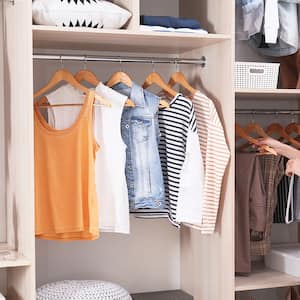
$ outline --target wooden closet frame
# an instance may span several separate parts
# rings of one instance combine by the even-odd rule
[[[3,0],[5,10],[6,28],[6,42],[4,49],[6,78],[5,85],[5,100],[9,105],[9,116],[6,126],[9,130],[8,143],[8,169],[9,173],[7,201],[8,237],[18,254],[26,258],[27,264],[20,263],[18,267],[7,266],[7,289],[8,299],[19,300],[35,300],[35,251],[34,228],[34,165],[33,142],[33,112],[32,108],[33,82],[32,54],[34,49],[44,49],[50,52],[55,49],[68,52],[66,49],[89,51],[109,51],[148,52],[164,56],[169,55],[185,58],[199,58],[206,55],[208,63],[199,75],[197,68],[182,67],[182,71],[197,84],[201,83],[203,89],[215,102],[225,127],[227,141],[231,151],[231,157],[224,180],[216,233],[212,235],[202,235],[196,230],[185,227],[181,228],[181,288],[194,295],[194,300],[233,300],[235,295],[234,276],[234,110],[234,2],[227,0],[189,0],[179,0],[180,16],[200,19],[203,27],[211,33],[203,37],[191,34],[139,32],[140,0],[121,0],[115,1],[131,11],[133,15],[126,30],[101,30],[78,28],[63,28],[44,26],[32,26],[31,1],[23,0],[15,0],[14,4],[8,0]],[[0,262],[0,266],[5,267],[5,263]]]

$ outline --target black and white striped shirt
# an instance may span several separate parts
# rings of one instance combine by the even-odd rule
[[[164,180],[167,207],[170,213],[170,218],[172,222],[187,222],[193,223],[201,220],[203,184],[204,178],[203,164],[197,130],[195,114],[193,105],[191,101],[178,94],[172,101],[169,108],[159,110],[159,127],[161,135],[159,146],[159,150]],[[177,211],[179,203],[178,202],[180,197],[184,197],[183,201],[185,206],[180,205],[180,209],[184,210],[182,215],[186,216],[178,218]],[[191,164],[195,163],[195,170],[191,173]],[[186,182],[192,182],[193,186],[187,186]],[[187,150],[191,152],[191,156],[187,154]],[[188,150],[187,148],[193,147],[192,151]],[[195,178],[181,178],[190,176]],[[190,161],[187,165],[187,157]],[[183,181],[185,186],[181,187]]]

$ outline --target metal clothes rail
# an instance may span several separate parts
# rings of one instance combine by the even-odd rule
[[[298,109],[257,109],[236,109],[236,114],[243,115],[295,115],[300,114],[300,110]]]
[[[75,61],[90,62],[88,61],[97,62],[105,62],[128,63],[137,63],[160,64],[165,64],[199,65],[204,68],[206,64],[206,57],[202,56],[201,58],[197,59],[180,58],[164,57],[145,57],[123,56],[94,56],[86,55],[88,56],[82,55],[58,55],[38,54],[34,54],[33,57],[34,60],[50,60],[71,61]]]

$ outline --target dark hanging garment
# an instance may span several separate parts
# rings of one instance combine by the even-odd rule
[[[259,157],[254,153],[236,153],[235,204],[235,228],[236,234],[235,249],[236,253],[235,260],[235,271],[238,273],[251,273],[250,241],[250,232],[264,233],[266,222],[266,195],[264,187]]]

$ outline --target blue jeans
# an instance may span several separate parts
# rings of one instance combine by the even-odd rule
[[[134,83],[131,88],[122,83],[113,86],[113,89],[120,93],[129,97],[136,105],[134,108],[130,108],[124,107],[121,123],[121,131],[123,140],[127,147],[126,152],[126,168],[125,170],[128,188],[130,209],[140,209],[144,208],[153,209],[161,209],[165,208],[165,199],[163,179],[158,148],[159,132],[157,115],[159,104],[159,97],[149,92],[145,91],[141,87]]]

